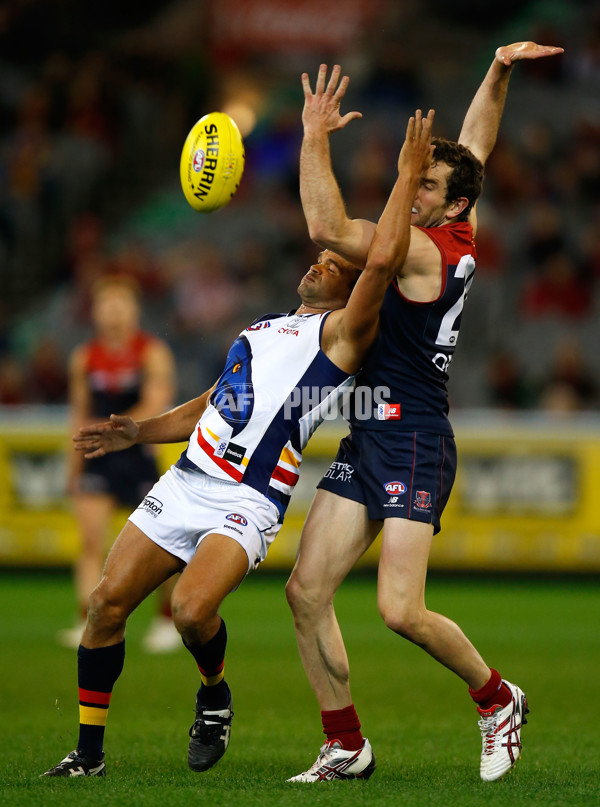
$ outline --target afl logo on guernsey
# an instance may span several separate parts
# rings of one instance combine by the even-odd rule
[[[248,523],[246,518],[239,514],[235,513],[231,513],[226,516],[226,519],[238,524],[242,526],[247,526]]]
[[[391,481],[384,484],[383,486],[386,492],[391,495],[395,495],[404,494],[407,490],[406,485],[400,481]]]
[[[250,332],[262,330],[271,327],[271,321],[263,321],[247,327],[245,330]]]

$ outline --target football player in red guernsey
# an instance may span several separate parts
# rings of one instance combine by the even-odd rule
[[[501,778],[519,758],[521,747],[520,731],[528,710],[524,693],[488,666],[457,624],[425,606],[425,583],[430,547],[454,481],[457,454],[448,415],[447,372],[457,341],[462,311],[475,269],[475,204],[481,188],[483,167],[494,146],[514,62],[562,53],[562,49],[521,42],[499,48],[484,80],[470,106],[457,143],[436,139],[432,164],[423,176],[413,203],[409,252],[387,293],[381,310],[379,338],[357,377],[357,387],[387,388],[388,395],[373,411],[353,411],[350,433],[342,442],[337,456],[320,483],[303,531],[295,566],[287,586],[288,600],[293,611],[300,656],[319,703],[326,741],[314,765],[289,781],[310,782],[366,777],[375,766],[369,742],[363,736],[350,691],[348,660],[333,605],[334,592],[383,528],[378,578],[378,608],[388,628],[423,648],[435,659],[458,675],[467,684],[478,709],[482,743],[480,774],[484,782]],[[357,266],[363,266],[376,225],[368,221],[349,218],[331,167],[329,135],[361,115],[357,112],[339,113],[348,80],[336,65],[327,83],[327,65],[321,65],[314,95],[306,73],[302,78],[305,96],[300,186],[303,206],[312,239],[322,247],[332,249]]]
[[[172,405],[175,387],[175,364],[170,348],[161,340],[141,330],[139,296],[135,282],[125,277],[112,276],[100,280],[93,290],[91,312],[95,333],[91,340],[75,348],[71,356],[69,371],[69,392],[71,412],[71,427],[75,433],[84,425],[109,417],[111,413],[128,414],[137,419],[160,414]],[[160,476],[153,447],[135,446],[118,456],[113,455],[87,460],[79,452],[69,452],[68,485],[81,540],[81,550],[75,565],[75,581],[79,620],[75,627],[60,631],[57,638],[60,644],[77,649],[85,624],[89,595],[101,578],[112,517],[117,507],[135,507]],[[144,639],[144,645],[149,652],[166,652],[181,646],[180,638],[170,619],[170,595],[173,585],[167,582],[159,594],[159,611]]]

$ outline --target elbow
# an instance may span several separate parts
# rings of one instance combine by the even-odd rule
[[[388,254],[381,253],[379,254],[370,254],[366,265],[365,270],[379,275],[392,277],[399,272],[403,262]]]
[[[341,247],[352,238],[352,232],[348,219],[336,217],[330,217],[328,218],[316,216],[307,220],[309,235],[313,242],[323,249],[331,249],[335,251],[337,247]]]
[[[390,278],[399,273],[404,265],[409,249],[409,241],[402,238],[395,238],[391,239],[375,237],[372,243],[368,254],[367,265],[372,271],[384,275],[389,275]]]
[[[336,242],[335,235],[331,228],[326,227],[322,222],[316,221],[308,224],[309,237],[316,245],[324,249]]]
[[[386,260],[382,257],[374,256],[370,255],[364,270],[376,274],[382,274],[387,273],[390,269],[392,262]]]

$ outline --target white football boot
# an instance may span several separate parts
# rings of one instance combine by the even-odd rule
[[[361,749],[353,751],[344,750],[338,740],[328,741],[321,747],[319,756],[313,765],[306,771],[287,780],[289,782],[319,782],[340,779],[368,779],[376,767],[375,758],[369,742],[366,738]]]
[[[503,683],[511,690],[512,699],[506,707],[496,705],[486,710],[476,707],[481,717],[478,723],[482,737],[482,749],[480,767],[480,776],[483,781],[496,781],[509,772],[521,755],[521,728],[527,721],[526,715],[529,711],[526,697],[520,688],[503,679]]]

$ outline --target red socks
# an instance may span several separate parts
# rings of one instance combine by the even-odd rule
[[[511,702],[511,692],[502,681],[501,677],[498,671],[491,669],[491,676],[487,683],[478,690],[474,690],[469,687],[469,693],[479,708],[483,710],[487,710],[495,706],[505,707]]]
[[[339,741],[345,750],[358,750],[362,748],[364,740],[360,730],[361,725],[358,718],[354,705],[353,704],[343,709],[320,712],[323,726],[323,731],[327,737],[328,741]]]
[[[337,710],[321,711],[323,730],[328,742],[338,741],[345,750],[358,750],[362,748],[364,739],[360,730],[361,725],[353,704],[345,708]],[[479,708],[483,710],[488,710],[495,706],[505,707],[510,703],[512,695],[508,687],[504,684],[498,671],[492,669],[490,678],[486,684],[478,690],[474,690],[469,687],[469,693]]]

